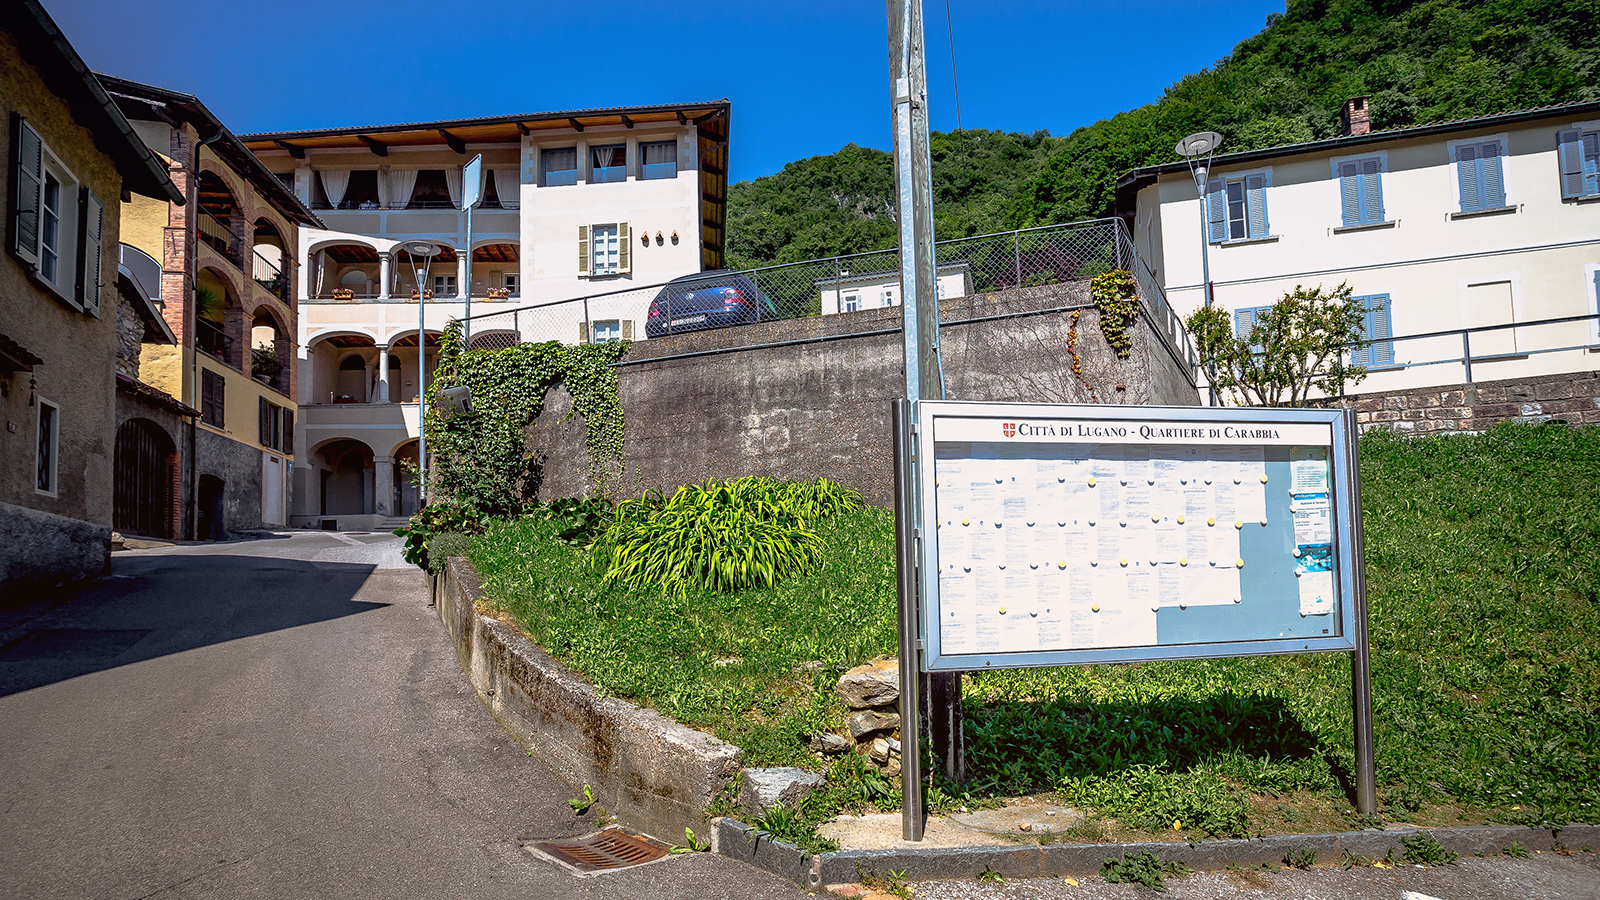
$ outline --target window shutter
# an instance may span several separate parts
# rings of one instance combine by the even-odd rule
[[[589,324],[586,322],[578,322],[579,338],[578,342],[580,345],[590,343],[590,335]]]
[[[1494,208],[1506,205],[1502,169],[1502,159],[1498,143],[1491,142],[1483,145],[1480,154],[1483,176],[1481,195],[1483,208]]]
[[[578,275],[583,278],[591,274],[591,226],[581,224],[578,228]]]
[[[623,320],[621,324],[622,334],[623,341],[632,341],[634,332],[634,322],[631,320]]]
[[[1347,227],[1360,224],[1362,220],[1360,213],[1360,193],[1358,181],[1358,165],[1353,162],[1340,163],[1340,179],[1343,225]]]
[[[103,205],[90,190],[84,188],[79,191],[79,250],[80,260],[77,299],[85,312],[96,316],[100,314],[101,277],[103,250]]]
[[[1570,199],[1583,195],[1585,191],[1583,164],[1583,134],[1576,129],[1558,132],[1558,163],[1562,199]]]
[[[294,451],[294,429],[295,413],[292,408],[283,408],[282,413],[282,434],[279,448],[284,454],[293,455]]]
[[[1461,210],[1468,211],[1482,208],[1477,161],[1477,148],[1473,146],[1457,147],[1457,163]]]
[[[264,397],[258,399],[258,419],[259,443],[269,448],[275,446],[272,438],[273,424],[273,408]]]
[[[1369,335],[1374,342],[1370,352],[1373,365],[1380,366],[1392,365],[1394,361],[1393,343],[1387,339],[1392,338],[1392,331],[1390,311],[1390,299],[1386,294],[1369,298],[1369,307],[1371,311]]]
[[[1361,161],[1361,185],[1364,217],[1364,221],[1368,223],[1382,222],[1387,218],[1383,209],[1380,166],[1378,158]]]
[[[1211,179],[1207,186],[1207,209],[1209,240],[1214,243],[1221,242],[1227,239],[1225,185],[1223,179]]]
[[[1265,179],[1263,175],[1251,175],[1246,178],[1248,221],[1248,234],[1250,238],[1266,237],[1269,232],[1264,192],[1265,188]]]
[[[1584,192],[1589,195],[1600,194],[1600,132],[1590,132],[1583,135],[1581,146],[1582,150],[1582,162],[1584,177]]]
[[[617,225],[618,257],[618,272],[625,274],[631,272],[631,244],[629,223],[620,221]]]
[[[37,268],[38,263],[39,221],[43,180],[42,163],[42,143],[38,135],[22,117],[14,114],[10,117],[13,140],[13,158],[9,217],[11,248],[20,258]]]

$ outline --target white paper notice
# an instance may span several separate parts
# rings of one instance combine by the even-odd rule
[[[1142,482],[1135,484],[1131,482],[1124,490],[1122,509],[1122,519],[1127,522],[1144,521],[1148,522],[1153,511],[1153,490]]]
[[[1212,485],[1212,510],[1207,519],[1214,518],[1218,525],[1226,524],[1230,525],[1238,519],[1236,499],[1238,487],[1233,481],[1231,476],[1234,472],[1229,472],[1226,478],[1219,477]]]
[[[1204,566],[1210,561],[1212,549],[1212,533],[1216,526],[1208,526],[1206,520],[1190,519],[1184,526],[1184,559],[1190,567]]]
[[[1121,526],[1121,557],[1134,561],[1139,560],[1149,561],[1152,554],[1155,526],[1148,517],[1128,519],[1125,525]]]
[[[995,569],[1003,560],[1001,549],[1001,539],[997,529],[990,524],[981,524],[975,521],[970,525],[963,528],[968,532],[970,543],[969,557],[974,569]]]
[[[1179,473],[1181,468],[1181,461],[1172,448],[1160,448],[1153,453],[1150,462],[1154,486],[1158,492],[1164,495],[1179,490],[1181,486]]]
[[[1036,604],[1031,614],[1034,618],[1037,634],[1038,648],[1042,650],[1058,649],[1062,647],[1065,635],[1066,601],[1063,590],[1069,582],[1065,574],[1053,571],[1051,574],[1037,574],[1035,584]]]
[[[1001,518],[1000,486],[989,471],[969,471],[969,504],[967,517],[973,525],[993,523]],[[973,469],[978,469],[981,461],[973,460]]]
[[[944,617],[940,624],[941,651],[945,653],[971,653],[974,640],[975,608],[972,597],[973,579],[958,570],[952,574],[947,570],[940,575],[940,607]]]
[[[1094,548],[1093,558],[1103,567],[1115,563],[1123,556],[1122,527],[1116,522],[1101,521],[1090,529]]]
[[[1295,532],[1295,541],[1297,545],[1329,544],[1331,540],[1331,527],[1330,500],[1326,493],[1298,493],[1293,496],[1291,506]]]
[[[1332,548],[1330,544],[1297,545],[1296,573],[1300,598],[1300,612],[1302,616],[1324,615],[1334,611],[1334,584],[1332,568]]]
[[[1122,502],[1124,489],[1118,484],[1108,479],[1098,482],[1094,490],[1099,500],[1099,511],[1102,521],[1120,521],[1122,517]]]
[[[1155,524],[1153,545],[1150,551],[1149,560],[1164,563],[1176,563],[1184,554],[1184,527],[1178,524],[1175,519],[1168,517]]]
[[[1037,523],[1029,529],[1031,542],[1029,557],[1030,566],[1040,571],[1059,571],[1058,565],[1065,557],[1064,548],[1066,528],[1049,521]]]
[[[1325,450],[1320,448],[1292,448],[1290,456],[1291,466],[1291,484],[1289,489],[1295,494],[1328,492],[1328,467]]]
[[[1170,563],[1155,566],[1155,598],[1157,606],[1176,606],[1182,604],[1184,596],[1182,578],[1185,567]]]
[[[1001,530],[1004,552],[1004,563],[1008,571],[1014,571],[1018,569],[1026,570],[1031,557],[1032,543],[1031,530],[1019,522],[1007,522]]]
[[[1201,519],[1202,521],[1211,515],[1212,505],[1212,486],[1205,483],[1202,479],[1197,477],[1192,479],[1183,486],[1182,494],[1183,504],[1182,511],[1187,520]]]
[[[1090,559],[1089,540],[1091,529],[1083,521],[1072,521],[1060,529],[1063,546],[1063,556],[1073,568],[1085,566]]]
[[[1113,481],[1120,481],[1123,471],[1123,448],[1117,445],[1099,445],[1094,448],[1095,455],[1091,463],[1093,476],[1098,482]]]
[[[1007,572],[1004,581],[1005,597],[998,610],[1001,618],[1001,650],[1008,652],[1034,650],[1038,648],[1038,642],[1035,612],[1036,600],[1035,576],[1025,569],[1020,572]]]
[[[1152,611],[1156,606],[1156,587],[1153,567],[1139,564],[1131,564],[1121,571],[1124,579],[1128,606]]]
[[[1124,448],[1124,460],[1122,482],[1131,488],[1135,485],[1142,487],[1146,486],[1150,475],[1149,449],[1144,447],[1129,446]]]

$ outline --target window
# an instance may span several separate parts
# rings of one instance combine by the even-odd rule
[[[1459,145],[1453,149],[1457,171],[1461,212],[1469,212],[1498,209],[1506,207],[1506,196],[1502,164],[1501,141],[1496,140]]]
[[[580,343],[601,343],[621,341],[631,341],[633,337],[633,320],[594,320],[587,324],[579,322]]]
[[[201,419],[203,423],[222,430],[225,426],[224,409],[225,380],[222,375],[211,370],[202,368],[201,373]]]
[[[1560,168],[1562,199],[1600,196],[1600,131],[1582,131],[1575,129],[1558,133],[1558,161]]]
[[[643,142],[639,145],[642,158],[641,180],[676,178],[677,172],[677,142],[670,141]]]
[[[626,181],[626,145],[622,144],[590,146],[592,173],[590,183],[614,183]]]
[[[519,275],[516,273],[505,273],[503,276],[503,286],[509,296],[517,296],[519,292],[518,289],[518,281]]]
[[[1351,365],[1369,367],[1381,367],[1394,365],[1393,341],[1387,340],[1392,337],[1389,294],[1380,294],[1355,297],[1360,302],[1363,312],[1362,339],[1364,345],[1351,351]]]
[[[453,198],[445,170],[418,170],[410,196],[404,202],[404,207],[410,209],[452,209],[456,207],[456,202]]]
[[[575,147],[547,149],[541,151],[541,185],[546,186],[575,185],[577,181],[577,151]]]
[[[268,448],[288,454],[293,454],[293,429],[294,415],[293,410],[270,403],[264,398],[258,398],[259,423],[258,421],[259,443]]]
[[[1382,197],[1381,175],[1383,160],[1377,156],[1363,159],[1339,161],[1337,167],[1340,186],[1343,226],[1348,227],[1381,223],[1385,221]]]
[[[860,310],[861,306],[861,299],[859,291],[850,291],[852,292],[843,293],[841,299],[841,312],[854,312]]]
[[[615,223],[579,226],[579,277],[625,274],[631,271],[630,240],[629,223]]]
[[[1207,192],[1208,234],[1212,243],[1269,238],[1265,190],[1268,178],[1263,172],[1236,177],[1213,179],[1208,183]]]
[[[295,189],[296,176],[294,172],[286,172],[282,173],[273,173],[277,179],[285,188],[292,193]]]
[[[435,298],[456,297],[457,275],[451,275],[434,275],[432,292]]]
[[[886,287],[882,289],[880,296],[880,306],[884,308],[894,307],[896,304],[896,299],[895,288],[891,287]]]
[[[8,248],[39,280],[72,307],[96,316],[100,311],[100,285],[103,250],[103,205],[94,193],[75,179],[23,116],[12,115],[13,167],[8,205]]]
[[[348,180],[338,205],[339,209],[378,209],[380,201],[377,179],[378,174],[376,170],[366,169],[358,169],[348,171]]]
[[[36,490],[54,496],[57,492],[58,453],[59,443],[59,406],[40,397],[37,404],[37,415]]]
[[[1272,308],[1269,306],[1249,308],[1242,308],[1234,310],[1234,328],[1236,336],[1242,339],[1248,338],[1260,317]],[[1264,350],[1260,345],[1252,343],[1249,347],[1253,353],[1260,353]]]

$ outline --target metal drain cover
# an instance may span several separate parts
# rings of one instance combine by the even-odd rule
[[[667,857],[671,849],[670,845],[650,837],[614,826],[586,835],[565,839],[533,842],[525,845],[527,850],[559,865],[579,876],[592,876],[657,861]]]

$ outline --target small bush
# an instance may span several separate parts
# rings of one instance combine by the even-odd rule
[[[809,527],[818,521],[861,506],[859,494],[824,480],[808,484],[749,477],[730,481],[684,486],[664,502],[657,491],[619,505],[616,517],[594,548],[593,560],[605,569],[605,579],[635,586],[657,586],[676,594],[692,588],[729,592],[773,584],[821,567],[823,542]]]
[[[1128,827],[1150,832],[1169,830],[1199,831],[1216,836],[1241,836],[1248,830],[1249,803],[1244,793],[1210,771],[1168,772],[1142,765],[1131,767],[1117,776],[1065,777],[1059,785],[1059,792],[1068,802],[1093,808],[1098,815],[1113,817]]]
[[[1438,866],[1452,864],[1458,859],[1458,854],[1445,848],[1429,834],[1425,832],[1420,832],[1411,837],[1401,839],[1401,844],[1404,850],[1403,859],[1409,863],[1426,866]]]
[[[484,517],[476,507],[467,504],[447,503],[433,503],[414,514],[407,526],[398,529],[393,533],[405,539],[404,555],[405,561],[433,572],[428,562],[427,543],[434,535],[446,532],[453,532],[464,535],[478,535],[484,532]]]
[[[1165,877],[1182,877],[1191,871],[1187,865],[1179,861],[1166,862],[1158,854],[1142,852],[1124,855],[1121,859],[1105,858],[1101,874],[1108,883],[1122,883],[1139,884],[1156,891],[1165,891]]]
[[[448,531],[434,535],[428,539],[426,546],[426,567],[431,574],[438,574],[443,570],[449,558],[467,556],[474,543],[474,538],[458,532]]]

